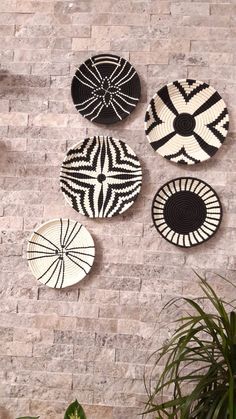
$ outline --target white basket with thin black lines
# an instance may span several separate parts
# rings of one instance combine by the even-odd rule
[[[86,228],[81,223],[68,219],[54,219],[42,224],[32,235],[28,243],[27,252],[27,257],[31,271],[36,278],[42,283],[52,288],[64,288],[75,284],[83,279],[90,271],[94,261],[95,253],[95,248],[93,238]]]

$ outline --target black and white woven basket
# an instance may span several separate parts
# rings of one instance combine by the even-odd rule
[[[66,199],[75,210],[82,214],[92,218],[108,218],[122,213],[132,205],[140,192],[142,180],[142,172],[140,163],[134,151],[124,142],[111,137],[95,136],[82,141],[69,150],[63,162],[61,170],[60,179],[61,189]]]
[[[167,159],[173,162],[183,164],[195,164],[206,160],[213,156],[221,146],[225,139],[228,131],[229,117],[225,103],[217,91],[206,83],[200,81],[189,79],[183,79],[168,84],[158,91],[152,99],[148,107],[145,118],[145,129],[146,135],[150,143],[154,150]]]
[[[174,179],[166,183],[159,189],[154,198],[152,208],[152,216],[154,224],[159,234],[172,244],[182,247],[191,247],[202,243],[208,240],[215,234],[219,227],[222,219],[222,207],[219,198],[213,188],[204,181],[190,177],[183,177]]]
[[[102,54],[91,57],[78,68],[72,81],[71,91],[74,104],[76,108],[83,116],[91,121],[101,124],[112,124],[124,119],[134,110],[140,98],[141,92],[141,88],[139,76],[134,68],[128,61],[121,57],[110,54]]]

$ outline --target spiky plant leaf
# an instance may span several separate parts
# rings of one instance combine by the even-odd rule
[[[77,399],[72,403],[71,403],[65,413],[64,419],[86,419],[86,417],[84,411],[82,407],[78,402]]]
[[[177,320],[178,327],[173,336],[166,344],[152,355],[155,359],[154,366],[165,364],[162,372],[156,382],[154,388],[151,384],[154,380],[152,374],[150,384],[145,375],[145,382],[148,398],[144,415],[151,412],[156,414],[157,419],[236,419],[236,317],[234,301],[228,303],[221,299],[206,280],[198,275],[200,286],[205,296],[201,299],[181,298],[194,312]],[[213,312],[206,312],[203,303],[211,303]],[[165,307],[170,308],[181,299],[173,299]],[[227,283],[236,288],[230,281],[221,277]],[[169,398],[170,390],[173,395]],[[226,309],[230,307],[231,313]]]

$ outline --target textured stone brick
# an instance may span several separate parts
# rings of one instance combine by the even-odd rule
[[[112,407],[108,406],[93,406],[86,406],[86,405],[84,406],[86,413],[90,419],[102,419],[106,418],[107,419],[113,419],[114,417],[113,415],[113,411]]]
[[[0,341],[9,342],[13,340],[13,330],[14,332],[13,328],[9,328],[1,327],[0,330]]]
[[[186,26],[192,26],[209,27],[215,28],[219,27],[225,27],[229,26],[231,21],[231,17],[228,15],[224,16],[224,15],[217,16],[213,15],[207,16],[201,16],[195,15],[197,16],[192,15],[194,16],[184,16],[182,20],[183,25]],[[215,44],[213,50],[216,51]]]
[[[26,412],[26,414],[29,414],[29,405],[30,401],[27,399],[14,399],[6,397],[1,397],[0,400],[1,405],[0,410],[0,412],[3,417],[3,419],[14,419],[19,412]]]
[[[0,253],[4,256],[18,256],[22,255],[22,245],[17,245],[13,246],[9,244],[1,244],[0,247]]]
[[[153,14],[161,15],[164,14],[170,14],[170,10],[171,2],[169,1],[165,1],[153,0],[151,3],[150,8],[150,12]]]
[[[109,404],[113,401],[114,405],[117,406],[123,405],[124,406],[135,406],[136,403],[135,394],[124,393],[116,391],[112,385],[109,390],[111,391],[106,391],[105,393],[102,391],[98,391],[94,392],[94,402],[97,403]]]
[[[64,330],[68,330],[75,329],[76,325],[76,318],[74,317],[64,317],[62,316],[60,317],[56,315],[46,315],[40,314],[42,315],[33,315],[32,317],[27,315],[27,319],[29,317],[31,320],[31,324],[32,324],[37,328],[43,328],[55,330],[54,329]]]
[[[6,113],[6,114],[1,113],[0,116],[0,125],[3,126],[7,125],[22,126],[27,126],[28,120],[28,115],[24,113],[21,113],[14,112],[10,113]]]
[[[90,50],[92,49],[92,45],[91,38],[73,38],[72,41],[72,50],[79,51],[85,51]],[[109,49],[109,40],[107,44],[104,44],[103,42],[102,47],[108,47]]]
[[[8,12],[2,12],[0,16],[0,24],[6,25],[19,24],[17,25],[25,24],[29,18],[29,14],[22,13],[20,14]]]
[[[21,0],[16,0],[16,4],[13,10],[19,13],[51,13],[53,10],[53,3],[46,1],[48,2],[42,1],[44,2],[36,1],[30,1],[28,0],[23,2],[23,4]]]
[[[185,255],[181,254],[164,253],[146,252],[145,251],[144,259],[144,263],[146,264],[161,265],[159,266],[167,265],[171,265],[176,266],[185,264]]]
[[[41,286],[38,291],[39,291],[38,296],[39,300],[53,300],[51,299],[58,301],[77,301],[79,297],[79,293],[77,289],[73,289],[67,290],[69,289],[64,289],[60,290],[63,292],[58,293],[56,289],[47,288],[42,286]]]
[[[107,348],[99,347],[89,348],[82,346],[75,345],[74,348],[74,358],[80,360],[85,360],[88,362],[94,362],[95,360],[101,362],[105,363],[108,362],[114,362],[115,360],[115,349],[113,348]]]
[[[54,314],[58,314],[62,316],[69,316],[78,315],[84,317],[92,318],[97,317],[98,313],[98,309],[96,305],[92,306],[88,304],[79,304],[70,302],[62,301],[57,301],[53,302],[47,301],[39,301],[32,303],[28,302],[20,301],[18,305],[18,311],[23,313],[35,313]]]
[[[203,48],[204,50],[204,52],[214,52],[218,50],[220,50],[222,52],[232,52],[232,49],[234,42],[232,42],[232,40],[217,41],[213,43],[206,40],[207,41],[202,42],[197,40],[193,40],[192,42],[191,40],[191,51],[196,52],[202,52]]]
[[[136,64],[141,62],[145,64],[163,64],[168,63],[169,53],[168,51],[164,49],[160,50],[160,49],[155,51],[149,52],[132,52],[130,53],[131,61]]]
[[[64,15],[65,14],[82,13],[91,11],[92,4],[91,3],[91,2],[82,1],[78,3],[74,1],[75,2],[63,1],[59,1],[55,3],[54,8],[55,14],[60,14]]]
[[[120,318],[135,319],[133,320],[139,319],[140,314],[139,311],[139,307],[133,304],[131,305],[109,305],[102,306],[101,304],[99,311],[99,317],[116,318]]]
[[[99,347],[113,348],[112,347],[119,349],[117,348],[123,349],[132,348],[141,349],[145,348],[146,344],[147,343],[145,339],[139,336],[130,334],[96,334],[96,345]]]
[[[71,374],[65,373],[57,373],[39,372],[41,371],[34,372],[34,370],[31,374],[31,385],[34,387],[38,386],[45,387],[52,387],[50,388],[57,387],[66,389],[70,389],[72,385],[72,372]],[[27,371],[21,371],[21,375],[16,375],[15,378],[14,383],[17,384],[22,385],[26,385],[28,384],[29,376],[29,372]]]
[[[129,51],[149,51],[150,49],[150,43],[148,39],[144,40],[140,39],[130,39],[129,41],[125,40],[121,40],[121,42],[118,38],[118,40],[111,41],[111,49],[115,51],[123,51],[127,50],[128,47]],[[146,64],[145,61],[144,64]]]
[[[210,5],[210,11],[212,15],[217,15],[221,16],[223,15],[230,16],[234,16],[236,12],[236,5],[232,3],[232,4],[229,2],[226,3],[228,4],[223,4],[223,1],[222,4],[214,4],[214,3]]]
[[[53,332],[50,330],[40,330],[33,328],[26,328],[28,329],[20,328],[15,328],[14,333],[13,340],[20,342],[27,342],[36,343],[41,342],[45,344],[53,344],[54,338]]]
[[[95,335],[94,333],[90,332],[82,332],[72,331],[74,332],[68,331],[57,331],[57,329],[54,333],[54,342],[57,344],[72,344],[84,346],[89,347],[94,345]]]
[[[103,14],[99,15],[99,14],[96,16],[94,24],[104,25],[105,24],[117,26],[146,26],[147,22],[149,19],[149,15],[144,13],[128,13],[126,14],[122,11],[121,13],[107,14]],[[75,16],[75,17],[72,21],[73,23],[78,24],[83,22],[83,17],[79,16]],[[91,17],[85,17],[89,20],[87,21],[91,20]]]
[[[56,115],[54,114],[49,113],[45,114],[39,114],[35,116],[32,117],[32,121],[30,117],[30,123],[35,126],[50,126],[55,127],[59,126],[64,127],[67,125],[67,119],[68,119],[67,115],[59,115],[61,114]]]
[[[232,290],[224,285],[221,279],[215,277],[214,271],[235,281],[236,203],[234,164],[236,160],[235,139],[236,126],[234,120],[236,115],[235,88],[235,3],[228,0],[201,1],[151,0],[58,1],[46,0],[2,0],[0,7],[0,126],[1,145],[0,172],[0,295],[1,299],[0,316],[1,381],[0,398],[1,411],[9,419],[30,414],[39,414],[41,419],[61,419],[69,402],[76,398],[83,403],[88,417],[92,419],[135,419],[141,411],[146,398],[142,380],[145,367],[151,369],[154,361],[150,354],[171,336],[175,326],[170,322],[184,313],[185,305],[179,302],[173,310],[160,311],[171,298],[185,296],[202,296],[193,268],[208,278],[222,297],[232,299]],[[145,138],[143,120],[149,98],[166,83],[184,77],[200,79],[210,83],[222,94],[230,111],[230,135],[222,148],[213,159],[201,165],[190,168],[173,166],[155,154]],[[107,222],[80,217],[64,200],[58,180],[61,163],[67,150],[82,139],[95,134],[108,135],[123,139],[135,150],[141,161],[143,169],[143,183],[141,195],[133,207],[122,215]],[[154,193],[169,178],[191,174],[211,184],[219,194],[224,207],[224,218],[218,234],[208,242],[193,249],[179,249],[172,246],[158,235],[151,222],[150,209]],[[106,52],[121,55],[132,62],[141,78],[142,90],[141,102],[133,114],[124,122],[108,127],[95,125],[80,116],[72,103],[70,91],[71,80],[79,64],[93,54]],[[81,221],[91,231],[96,243],[96,260],[90,275],[76,286],[60,291],[45,287],[33,277],[27,266],[26,246],[33,229],[43,221],[58,217],[67,217]]]
[[[39,62],[38,64],[37,62],[32,64],[32,74],[38,74],[42,75],[42,74],[46,75],[51,74],[51,76],[60,75],[67,75],[69,72],[69,66],[68,64],[60,63],[55,64],[49,63],[43,63]]]
[[[33,109],[35,113],[36,112],[46,111],[48,108],[48,101],[40,101],[42,100],[34,101],[21,100],[15,99],[17,100],[12,99],[11,101],[10,99],[10,106],[11,112],[21,112],[19,111],[27,112],[31,112],[32,110]],[[40,80],[39,83],[40,85]]]
[[[0,38],[0,47],[2,50],[7,49],[24,49],[28,50],[29,49],[33,49],[35,42],[38,42],[38,45],[40,49],[49,48],[51,45],[50,39],[46,38],[33,38],[29,39],[25,38],[5,37],[7,38]]]
[[[0,112],[4,113],[9,111],[9,100],[1,100],[0,103]]]
[[[113,408],[113,414],[116,419],[121,419],[125,416],[123,415],[128,415],[129,419],[136,419],[137,417],[140,413],[142,409],[138,408],[124,407],[120,407],[118,406]]]
[[[1,217],[0,220],[0,229],[5,230],[21,230],[23,227],[23,218],[21,217]]]
[[[71,345],[57,344],[51,345],[40,344],[42,343],[37,343],[33,345],[33,355],[37,357],[39,356],[42,357],[42,356],[48,358],[60,358],[64,359],[64,360],[73,358],[73,346]]]
[[[0,36],[6,37],[5,36],[13,35],[14,33],[14,25],[0,25]]]
[[[109,304],[119,303],[120,299],[120,292],[117,290],[111,290],[87,288],[81,288],[79,294],[79,301],[82,302],[91,303],[89,304],[99,301],[99,303],[106,304],[111,305]]]
[[[10,72],[11,74],[15,74],[20,75],[18,74],[23,74],[27,75],[30,74],[31,68],[31,64],[29,63],[24,63],[20,62],[16,63],[10,62],[5,62],[4,65],[4,72]],[[10,89],[10,88],[11,87],[7,88]]]
[[[72,16],[72,23],[76,25],[107,25],[109,20],[109,14],[96,13],[81,13],[73,15]]]
[[[19,342],[15,341],[13,342],[0,342],[0,350],[2,355],[15,356],[32,356],[32,345],[31,343]]]
[[[16,4],[16,2],[14,1],[12,2],[8,0],[3,0],[1,4],[0,12],[9,12],[13,11],[14,7]]]
[[[15,50],[14,55],[14,61],[17,62],[39,62],[37,61],[43,62],[47,62],[50,60],[51,52],[51,51],[47,49],[35,50],[30,50],[18,49],[20,50]]]
[[[155,39],[155,36],[154,38],[151,42],[151,51],[156,51],[168,49],[169,52],[176,53],[176,51],[180,51],[182,54],[190,51],[190,41],[185,39],[166,40],[160,39]]]
[[[203,66],[205,67],[210,65],[208,64],[213,64],[217,61],[223,60],[221,61],[225,62],[225,65],[229,65],[233,63],[233,55],[228,53],[212,53],[202,54],[194,53],[186,54],[181,53],[177,54],[171,54],[169,62],[172,64],[176,63],[178,64],[180,63],[185,64],[189,66]]]
[[[194,4],[189,3],[185,2],[173,2],[171,5],[171,14],[174,15],[185,15],[183,16],[190,15],[201,15],[205,16],[210,14],[209,4],[208,3],[204,3],[198,2]]]

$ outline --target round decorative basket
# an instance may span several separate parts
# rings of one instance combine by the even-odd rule
[[[146,135],[150,143],[154,150],[167,159],[173,162],[183,164],[195,164],[206,160],[213,156],[221,146],[225,139],[228,131],[229,121],[229,116],[225,103],[217,91],[206,83],[200,81],[189,79],[183,79],[168,84],[158,91],[151,100],[146,113],[145,120],[145,129]]]
[[[32,235],[28,243],[27,252],[27,257],[31,271],[36,278],[42,283],[52,288],[64,288],[75,284],[83,279],[89,272],[93,264],[95,255],[95,247],[92,237],[86,228],[78,222],[68,219],[55,219],[41,225]]]
[[[218,229],[222,219],[222,207],[219,198],[213,188],[203,181],[192,177],[183,177],[172,180],[161,187],[154,197],[152,208],[152,216],[154,224],[159,234],[172,244],[182,247],[191,247],[203,243],[212,237]]]
[[[60,179],[61,189],[66,199],[75,210],[82,214],[92,218],[107,218],[122,213],[130,207],[137,197],[141,189],[142,177],[141,165],[134,151],[124,142],[110,137],[97,136],[85,139],[69,150],[63,162],[61,170]]]
[[[72,81],[71,92],[73,101],[76,108],[83,116],[91,121],[101,124],[112,124],[124,119],[134,110],[141,96],[141,88],[139,76],[134,68],[128,61],[121,57],[110,54],[101,54],[92,57],[85,61],[77,70]]]

